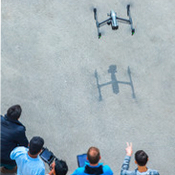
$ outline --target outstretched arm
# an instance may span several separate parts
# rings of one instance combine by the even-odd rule
[[[133,175],[133,172],[132,171],[128,171],[129,167],[130,159],[131,161],[131,156],[133,152],[132,147],[132,143],[129,144],[127,141],[126,154],[121,170],[121,175]]]

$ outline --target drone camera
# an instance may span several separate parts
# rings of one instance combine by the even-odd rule
[[[107,24],[110,25],[111,23],[111,21],[108,21]]]
[[[112,26],[112,30],[116,30],[120,27],[118,25],[116,26]]]
[[[111,19],[111,24],[112,30],[117,30],[118,28],[117,15],[112,9],[110,13]]]

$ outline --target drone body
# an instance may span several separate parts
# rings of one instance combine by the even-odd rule
[[[110,22],[107,23],[112,25],[111,26],[113,30],[117,30],[118,28],[117,16],[115,12],[112,10],[110,11],[110,15],[111,19]]]
[[[94,19],[96,20],[96,24],[98,33],[98,38],[102,37],[101,36],[101,33],[99,29],[102,26],[106,24],[111,25],[112,29],[113,30],[117,30],[119,27],[118,22],[124,22],[131,25],[131,30],[132,36],[135,32],[135,29],[133,28],[133,24],[130,12],[130,5],[127,5],[127,16],[130,18],[128,19],[119,18],[116,13],[116,11],[115,13],[112,9],[110,12],[111,13],[106,15],[111,16],[108,19],[99,23],[97,17],[97,10],[98,9],[94,8]]]

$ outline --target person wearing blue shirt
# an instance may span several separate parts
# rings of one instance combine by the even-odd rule
[[[156,170],[149,169],[146,165],[148,160],[148,155],[142,150],[138,150],[135,154],[135,163],[136,163],[138,168],[133,171],[129,171],[129,165],[133,151],[132,148],[132,143],[129,144],[127,141],[126,155],[122,166],[120,175],[159,175],[158,171]]]
[[[101,158],[99,149],[95,147],[90,147],[87,153],[87,159],[89,162],[90,163],[86,162],[84,166],[85,167],[80,167],[76,169],[72,175],[92,175],[90,174],[97,175],[113,175],[113,173],[111,169],[108,165],[103,165],[103,163],[99,163],[99,162]]]
[[[45,175],[45,168],[44,163],[39,156],[39,152],[40,153],[42,149],[44,144],[44,140],[40,137],[36,136],[31,139],[29,144],[29,148],[23,147],[24,146],[17,147],[11,152],[10,157],[11,159],[16,161],[17,167],[17,175]]]

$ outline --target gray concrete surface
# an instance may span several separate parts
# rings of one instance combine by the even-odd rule
[[[119,174],[125,154],[126,141],[133,142],[134,152],[139,149],[145,150],[150,157],[148,166],[159,171],[161,175],[166,174],[173,175],[175,167],[174,163],[175,159],[175,116],[174,106],[175,100],[175,94],[174,90],[175,84],[175,56],[175,15],[174,11],[175,1],[165,0],[144,1],[112,0],[93,0],[89,1],[81,0],[71,1],[57,0],[2,0],[2,35],[1,41],[2,45],[1,100],[1,113],[5,114],[8,107],[14,104],[21,104],[23,111],[20,121],[27,127],[27,135],[29,139],[36,135],[42,136],[45,140],[45,144],[57,157],[67,161],[70,175],[77,168],[76,155],[86,152],[89,147],[93,145],[100,148],[103,162],[111,167],[115,174]],[[99,22],[103,20],[111,9],[115,10],[119,16],[126,17],[126,7],[127,3],[131,3],[131,12],[136,32],[132,37],[130,33],[130,26],[121,23],[118,31],[112,31],[108,25],[101,28],[103,35],[100,41],[97,37],[97,32],[92,9],[98,7]],[[102,84],[111,81],[111,76],[108,71],[110,65],[117,65],[116,78],[120,81],[129,81],[127,70],[129,65],[130,68],[136,99],[132,98],[131,87],[124,84],[119,84],[119,94],[113,94],[111,85],[103,87],[101,91],[103,100],[99,102],[99,94],[94,73],[97,69],[99,83]],[[130,169],[136,168],[132,157]]]

